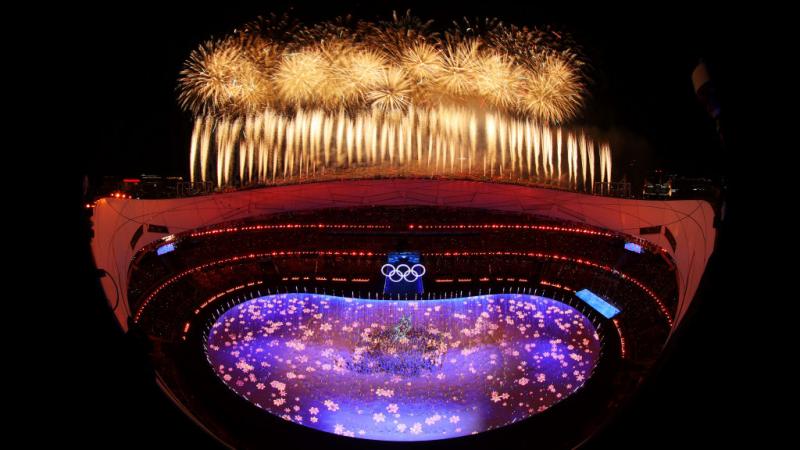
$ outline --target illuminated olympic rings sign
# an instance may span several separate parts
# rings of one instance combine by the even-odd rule
[[[393,282],[399,282],[403,280],[407,282],[414,282],[426,273],[426,268],[420,264],[415,264],[412,266],[405,264],[400,264],[395,267],[393,264],[384,264],[381,268],[381,273],[386,277]]]

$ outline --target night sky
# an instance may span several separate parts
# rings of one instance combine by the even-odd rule
[[[717,174],[713,160],[718,156],[719,145],[714,125],[693,92],[690,73],[701,58],[709,62],[718,84],[724,84],[729,56],[724,54],[727,22],[715,22],[713,16],[672,10],[636,20],[620,14],[573,14],[532,5],[498,6],[497,2],[454,8],[432,7],[433,1],[410,5],[413,13],[443,26],[458,17],[495,16],[509,23],[532,26],[550,24],[572,33],[591,63],[588,73],[591,78],[587,106],[575,123],[590,126],[613,140],[617,170],[631,163],[641,172],[656,168],[694,176]],[[192,122],[190,114],[180,111],[176,99],[177,78],[184,60],[197,45],[211,36],[221,36],[258,15],[285,9],[286,2],[270,2],[270,7],[263,6],[155,11],[150,9],[109,12],[109,20],[94,23],[87,38],[100,40],[83,55],[90,59],[91,98],[98,107],[99,134],[87,151],[87,171],[92,175],[136,176],[142,173],[186,176],[188,169],[188,151]],[[410,3],[376,1],[308,7],[294,3],[295,16],[308,23],[352,12],[362,18],[387,17],[393,8],[403,12]]]
[[[636,173],[658,168],[694,176],[726,174],[737,127],[726,128],[726,149],[720,144],[713,122],[695,96],[690,73],[702,57],[708,64],[722,96],[723,114],[736,108],[735,61],[732,57],[736,25],[724,10],[701,11],[685,6],[669,11],[595,9],[583,12],[577,5],[563,5],[558,11],[538,3],[515,5],[490,0],[475,6],[458,5],[438,6],[433,2],[334,2],[308,7],[294,1],[296,16],[308,22],[350,13],[369,20],[411,7],[414,14],[443,24],[463,16],[494,16],[519,25],[551,24],[572,33],[592,63],[590,97],[579,123],[590,125],[621,143],[615,161],[616,174],[630,163]],[[137,176],[146,173],[186,176],[192,117],[179,109],[176,99],[177,76],[186,57],[199,43],[213,35],[219,36],[259,15],[283,11],[286,2],[260,2],[244,7],[221,2],[215,9],[194,6],[178,9],[150,6],[109,9],[73,10],[75,25],[66,39],[79,83],[71,100],[90,111],[83,136],[82,173],[94,178],[104,175]],[[728,274],[723,266],[715,266],[700,294],[706,298],[677,340],[669,359],[630,407],[590,448],[676,447],[689,441],[706,446],[738,438],[737,427],[710,423],[709,418],[727,418],[737,414],[730,392],[717,383],[721,371],[732,370],[725,340],[716,333],[727,329],[732,313],[721,306],[725,300],[720,279]],[[72,430],[78,443],[114,443],[115,447],[214,448],[215,444],[159,392],[138,349],[118,331],[91,275],[91,260],[85,246],[82,250],[82,292],[87,300],[76,307],[86,325],[77,338],[101,357],[82,357],[86,373],[103,373],[75,389],[89,412]],[[723,259],[732,251],[722,247],[716,258]]]

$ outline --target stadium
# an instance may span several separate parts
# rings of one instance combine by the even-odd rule
[[[657,200],[635,198],[613,171],[614,151],[607,138],[569,124],[585,103],[582,55],[541,37],[549,34],[487,22],[485,34],[431,33],[415,18],[395,15],[393,21],[348,25],[335,21],[302,27],[275,16],[250,23],[224,38],[204,43],[188,57],[179,81],[179,103],[195,117],[189,147],[189,181],[179,185],[177,198],[144,199],[118,193],[89,202],[92,226],[91,250],[104,294],[120,328],[143,342],[159,388],[192,421],[221,444],[233,448],[263,448],[276,439],[301,446],[339,445],[357,449],[408,441],[421,446],[493,446],[534,435],[540,448],[574,448],[604,427],[640,388],[689,312],[716,243],[716,207],[703,199]],[[509,40],[545,42],[537,54],[515,54]]]
[[[664,202],[619,199],[512,185],[459,181],[395,179],[308,183],[167,201],[100,200],[94,214],[97,265],[111,274],[103,282],[121,325],[136,327],[151,338],[160,386],[214,435],[236,447],[253,447],[276,431],[271,428],[246,426],[261,421],[300,435],[299,427],[380,440],[428,440],[478,433],[521,422],[552,431],[560,416],[583,417],[587,428],[634,387],[654,360],[689,306],[714,242],[713,213],[705,201]],[[412,326],[444,338],[439,364],[410,371],[388,368],[360,371],[352,367],[361,335],[369,344],[396,326],[409,313]],[[414,282],[386,278],[381,267],[405,253],[426,268]],[[586,289],[613,305],[616,315],[578,297]],[[556,431],[548,439],[554,446],[575,445]],[[417,350],[390,354],[413,365]],[[419,425],[439,418],[452,427]],[[447,400],[424,394],[445,389]]]

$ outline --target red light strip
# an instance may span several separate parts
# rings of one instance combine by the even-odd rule
[[[436,230],[465,229],[496,230],[507,229],[549,231],[607,237],[618,237],[636,241],[641,245],[655,252],[661,252],[666,255],[669,251],[638,237],[609,232],[577,227],[567,227],[551,225],[509,224],[464,224],[442,225],[431,225],[409,224],[407,229]],[[254,231],[304,229],[347,229],[370,230],[382,230],[391,229],[392,225],[362,224],[322,224],[267,224],[244,226],[237,226],[189,233],[189,237],[200,237],[239,232]],[[139,250],[146,250],[147,246]]]
[[[410,224],[408,229],[447,230],[480,229],[482,230],[517,229],[564,232],[584,234],[596,236],[614,237],[617,234],[585,228],[573,227],[568,227],[545,225],[515,224],[463,224],[441,225],[430,225]]]
[[[199,237],[222,234],[251,231],[282,230],[297,229],[362,229],[366,230],[377,229],[388,229],[392,227],[388,225],[356,224],[273,224],[271,225],[263,225],[241,226],[230,227],[191,233],[188,235],[191,237]]]
[[[620,340],[621,357],[625,360],[626,354],[626,348],[625,339],[622,332],[621,327],[617,319],[612,319],[613,322],[618,333]]]
[[[539,284],[547,286],[556,287],[554,288],[562,289],[569,292],[576,292],[571,288],[565,285],[560,285],[562,284],[550,282],[546,280],[540,280]]]

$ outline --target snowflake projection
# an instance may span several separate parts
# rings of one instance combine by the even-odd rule
[[[424,329],[413,327],[410,317],[403,316],[392,329],[381,332],[374,337],[365,337],[357,348],[365,348],[365,352],[359,352],[348,365],[351,370],[361,373],[385,372],[399,375],[416,376],[422,371],[430,371],[441,366],[443,356],[449,347],[441,335],[432,333]]]
[[[551,299],[531,295],[507,294],[431,301],[380,301],[307,294],[283,294],[257,298],[230,308],[211,325],[206,344],[208,360],[222,382],[250,402],[283,419],[331,433],[358,438],[394,441],[415,441],[445,439],[495,429],[542,412],[579,389],[592,374],[600,351],[600,340],[591,322],[574,308]]]

